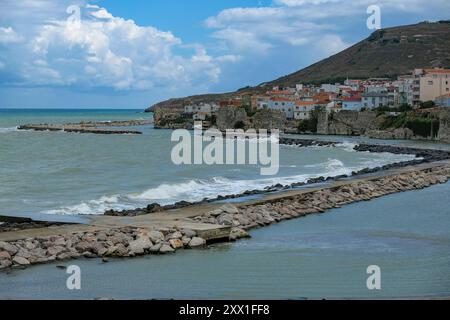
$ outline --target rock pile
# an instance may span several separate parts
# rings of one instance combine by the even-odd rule
[[[440,167],[419,171],[414,171],[370,180],[358,181],[341,186],[311,191],[299,195],[266,202],[262,204],[243,206],[238,209],[230,204],[201,216],[194,217],[193,220],[200,222],[233,226],[231,239],[246,236],[245,230],[268,225],[282,221],[315,213],[323,213],[326,209],[338,208],[343,205],[355,202],[368,200],[390,194],[415,189],[421,189],[435,184],[448,182],[450,175],[450,167]]]
[[[276,198],[262,202],[237,207],[231,204],[227,204],[217,209],[191,219],[197,222],[225,225],[231,227],[230,241],[249,236],[247,230],[314,213],[323,213],[326,209],[337,208],[353,202],[364,201],[394,193],[423,188],[448,181],[450,177],[450,166],[441,166],[432,168],[410,171],[389,176],[373,178],[369,180],[358,180],[338,186],[308,191],[287,197]],[[159,254],[172,253],[179,249],[200,247],[206,244],[205,240],[198,237],[195,231],[185,229],[179,230],[175,228],[152,230],[139,228],[128,227],[124,228],[80,233],[65,236],[58,236],[37,238],[8,242],[0,242],[0,269],[83,257],[91,258],[100,257],[130,257],[147,254]]]
[[[0,242],[0,269],[10,268],[70,259],[75,259],[81,257],[91,258],[104,257],[130,257],[148,254],[160,254],[171,253],[183,248],[197,248],[205,245],[207,241],[198,237],[195,231],[187,229],[166,229],[152,230],[137,228],[128,227],[117,229],[112,229],[95,232],[86,232],[63,236],[57,236],[28,239],[11,242]]]

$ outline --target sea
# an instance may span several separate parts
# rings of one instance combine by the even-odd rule
[[[229,299],[268,298],[272,299],[422,297],[450,296],[450,210],[448,206],[450,183],[422,190],[393,195],[332,210],[324,214],[284,222],[280,224],[252,231],[253,238],[235,243],[213,245],[203,250],[185,250],[172,256],[156,257],[152,256],[106,263],[95,260],[79,260],[74,262],[83,269],[83,289],[77,292],[69,291],[65,286],[66,273],[51,264],[0,274],[0,298],[206,298]],[[448,145],[430,142],[373,140],[365,138],[309,136],[298,137],[340,141],[336,147],[306,147],[280,146],[280,171],[274,176],[261,176],[259,165],[176,165],[171,160],[171,151],[176,143],[171,140],[172,131],[155,129],[150,125],[136,127],[143,135],[104,135],[52,132],[19,131],[16,126],[29,123],[71,123],[83,121],[102,121],[152,119],[152,114],[130,109],[27,110],[0,109],[0,214],[36,217],[78,217],[103,214],[105,210],[131,209],[152,203],[169,204],[182,200],[191,201],[267,187],[278,183],[289,184],[320,176],[337,176],[368,167],[375,167],[395,162],[411,160],[415,156],[384,153],[355,152],[352,147],[359,142],[389,143],[429,148],[450,149]],[[381,267],[382,290],[367,290],[367,268],[370,264]]]

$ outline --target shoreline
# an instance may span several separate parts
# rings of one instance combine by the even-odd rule
[[[21,268],[31,265],[76,259],[81,257],[90,258],[100,258],[107,262],[109,257],[123,258],[151,254],[162,254],[173,253],[178,250],[204,247],[208,242],[225,241],[232,241],[249,236],[246,231],[252,229],[311,214],[323,213],[329,209],[360,201],[366,201],[389,194],[424,188],[437,184],[446,183],[450,177],[450,160],[384,170],[380,175],[336,181],[332,185],[300,190],[289,190],[276,194],[267,195],[262,199],[233,204],[217,205],[205,204],[186,207],[171,211],[128,218],[133,219],[133,223],[125,222],[119,217],[97,217],[91,226],[75,225],[72,230],[59,227],[36,229],[23,233],[22,238],[9,240],[7,236],[17,236],[21,232],[0,233],[0,269]]]
[[[237,199],[250,196],[270,194],[312,185],[319,183],[328,183],[338,181],[342,179],[353,178],[363,175],[372,174],[386,170],[421,164],[450,159],[450,152],[442,150],[413,148],[412,147],[372,144],[356,144],[354,150],[360,152],[389,153],[403,155],[415,155],[418,159],[393,163],[372,168],[365,168],[355,171],[348,175],[328,176],[329,177],[322,176],[311,178],[303,182],[296,182],[286,185],[276,184],[259,189],[247,190],[237,194],[219,195],[213,198],[204,198],[203,200],[190,202],[191,201],[182,200],[172,204],[166,205],[161,205],[157,203],[153,203],[144,208],[139,208],[128,210],[109,210],[103,213],[108,216],[115,216],[130,217],[183,208],[194,205],[198,205],[233,199]],[[280,138],[280,145],[302,147],[330,147],[339,145],[340,142],[291,138]]]

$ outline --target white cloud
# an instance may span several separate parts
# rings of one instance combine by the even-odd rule
[[[449,0],[362,0],[358,1],[342,0],[273,0],[269,7],[231,8],[221,11],[204,21],[205,30],[211,35],[212,44],[186,44],[172,32],[163,31],[151,26],[142,26],[133,21],[116,16],[100,6],[88,4],[85,0],[1,0],[2,6],[0,13],[0,85],[33,86],[72,86],[83,89],[112,88],[119,91],[136,90],[148,90],[159,93],[161,88],[186,93],[206,91],[215,83],[227,82],[240,87],[238,74],[247,82],[266,80],[296,69],[340,51],[359,38],[361,33],[351,29],[360,21],[361,28],[365,28],[366,7],[374,3],[381,6],[382,16],[399,14],[404,20],[405,16],[421,18],[424,12],[448,12],[450,8]],[[79,5],[81,9],[81,24],[70,22],[66,10],[69,5]],[[241,68],[250,66],[245,78]],[[227,74],[234,79],[223,79]],[[228,72],[221,72],[225,65]]]
[[[16,78],[23,79],[15,85],[40,85],[73,86],[87,88],[104,87],[119,90],[147,90],[153,88],[192,88],[198,86],[207,86],[218,81],[221,73],[220,65],[225,59],[221,57],[217,59],[209,54],[203,46],[196,44],[194,54],[174,54],[175,50],[184,49],[182,40],[171,33],[149,26],[139,26],[133,21],[114,16],[105,9],[95,5],[84,5],[81,9],[81,20],[70,18],[65,6],[61,6],[62,15],[51,19],[45,19],[45,23],[35,25],[21,46],[15,50],[9,48],[11,56],[18,55],[21,59],[16,61]],[[0,33],[0,40],[12,42],[14,32],[13,28],[1,28]],[[44,7],[49,10],[54,14],[54,7]]]
[[[334,38],[339,44],[339,46],[332,46],[341,49],[347,45],[335,32],[336,26],[331,24],[327,21],[317,23],[310,18],[306,19],[307,13],[301,10],[284,7],[260,7],[258,8],[233,8],[224,10],[214,17],[209,17],[205,22],[205,26],[214,30],[212,36],[217,39],[224,41],[230,51],[236,54],[245,56],[272,53],[277,50],[290,50],[289,47],[302,47],[307,45],[316,43],[318,39],[325,37]]]
[[[313,49],[317,54],[317,58],[322,58],[335,53],[349,46],[350,42],[343,37],[342,27],[349,24],[357,17],[361,18],[360,28],[366,31],[365,20],[367,16],[366,10],[369,5],[376,4],[380,6],[382,15],[409,14],[416,14],[425,12],[442,12],[442,10],[450,10],[450,2],[446,0],[412,0],[408,1],[400,0],[362,0],[358,1],[342,0],[274,0],[272,6],[263,7],[231,8],[223,10],[216,15],[206,19],[204,25],[212,30],[212,37],[224,42],[231,53],[246,56],[258,54],[275,54],[280,51]]]
[[[23,41],[23,37],[18,34],[10,27],[0,27],[0,44],[7,44],[18,43]]]

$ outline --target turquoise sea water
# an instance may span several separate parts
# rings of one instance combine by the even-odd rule
[[[324,214],[288,221],[252,232],[253,238],[235,243],[213,245],[203,250],[186,250],[167,256],[153,256],[102,263],[98,260],[79,260],[64,264],[78,264],[82,270],[82,291],[68,291],[65,285],[67,275],[54,264],[39,266],[0,274],[0,298],[200,298],[237,299],[264,298],[286,299],[352,297],[364,298],[387,297],[450,296],[450,212],[448,205],[450,183],[421,190],[397,194],[332,210]],[[353,143],[372,140],[361,138],[319,136],[315,138],[342,141],[337,148],[321,147],[305,148],[281,147],[280,154],[281,169],[276,177],[260,177],[258,166],[175,166],[170,162],[171,131],[153,129],[151,125],[137,128],[145,134],[137,136],[91,135],[54,132],[18,132],[15,126],[26,123],[56,123],[100,120],[151,119],[151,115],[134,110],[0,110],[0,214],[28,213],[31,217],[40,214],[63,215],[100,214],[107,209],[133,208],[153,202],[170,203],[180,200],[199,200],[206,196],[239,192],[278,183],[290,183],[321,175],[338,175],[362,168],[410,159],[400,155],[360,153],[352,150]],[[382,269],[382,291],[369,291],[366,287],[366,268],[374,263]],[[397,141],[391,143],[450,149],[448,145],[425,142]]]
[[[448,206],[449,184],[432,186],[427,189],[396,194],[331,210],[323,214],[288,221],[250,232],[254,238],[233,243],[213,245],[203,250],[185,250],[169,256],[149,256],[103,263],[99,260],[80,260],[64,263],[64,265],[77,264],[81,269],[81,291],[70,291],[66,289],[67,274],[54,264],[37,266],[24,270],[16,270],[9,273],[0,273],[0,298],[76,299],[99,298],[134,299],[169,298],[190,299],[292,299],[315,298],[371,298],[450,297],[450,210]],[[366,270],[369,265],[378,265],[381,269],[381,291],[369,291],[366,286]]]
[[[177,166],[173,164],[170,157],[172,148],[175,144],[171,142],[171,130],[154,130],[151,125],[134,128],[143,131],[144,135],[102,135],[49,132],[17,131],[16,126],[26,123],[61,123],[85,121],[103,121],[133,119],[150,119],[152,115],[136,110],[1,110],[0,115],[0,214],[23,214],[32,215],[37,213],[67,215],[90,214],[100,214],[109,209],[130,209],[144,206],[153,202],[167,204],[182,200],[194,201],[223,194],[233,194],[252,189],[260,189],[277,183],[288,184],[323,175],[330,176],[350,173],[354,170],[405,160],[411,160],[411,156],[384,154],[358,153],[352,150],[353,145],[345,142],[338,148],[298,148],[282,146],[280,150],[280,170],[276,176],[260,176],[260,167],[253,165],[190,165]]]

